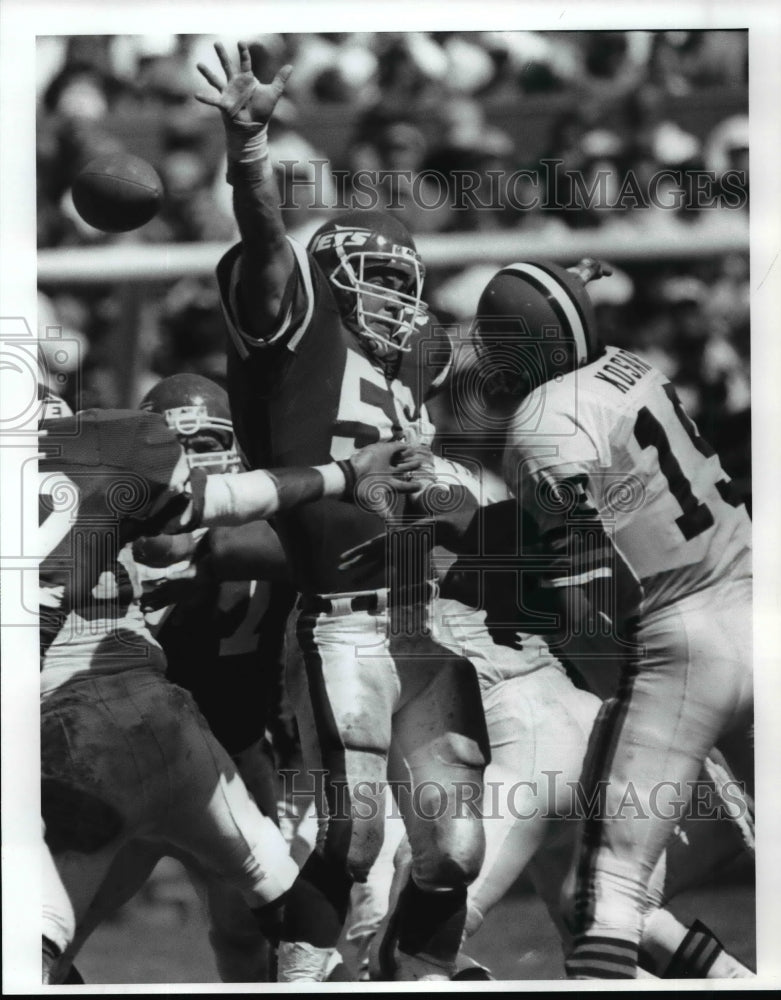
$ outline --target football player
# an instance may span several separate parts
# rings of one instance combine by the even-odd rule
[[[134,561],[142,580],[142,607],[167,660],[167,679],[190,691],[216,738],[232,757],[244,782],[264,815],[275,817],[279,783],[274,758],[266,737],[282,672],[286,622],[295,598],[281,545],[267,520],[241,526],[203,529],[190,534],[139,539],[133,546]],[[234,438],[227,392],[207,378],[187,373],[163,379],[147,393],[139,408],[161,414],[176,433],[192,468],[202,468],[208,475],[237,472],[243,467]],[[202,878],[191,864],[187,867],[207,905],[209,936],[222,982],[260,982],[270,975],[268,947],[242,897],[219,880]]]
[[[583,775],[583,793],[603,796],[583,826],[571,924],[575,939],[566,967],[572,978],[635,978],[648,883],[710,749],[718,743],[735,774],[753,796],[753,751],[749,737],[752,714],[751,523],[716,455],[682,407],[672,384],[648,363],[624,349],[600,345],[585,283],[610,271],[598,261],[584,261],[573,273],[547,261],[527,260],[503,268],[487,283],[479,302],[474,341],[484,376],[501,392],[510,419],[504,462],[505,480],[536,527],[545,553],[562,561],[547,576],[547,590],[562,624],[558,641],[563,651],[588,643],[598,661],[611,658],[623,666],[617,697],[606,703],[597,720]]]
[[[353,880],[364,881],[382,843],[384,782],[392,739],[411,774],[413,795],[422,800],[409,820],[414,872],[400,900],[392,962],[396,979],[449,978],[463,927],[467,886],[479,870],[483,848],[482,825],[472,816],[452,817],[456,781],[479,782],[488,751],[476,677],[470,664],[435,642],[425,627],[431,575],[423,552],[412,577],[389,588],[386,570],[339,572],[340,552],[380,532],[384,516],[403,516],[403,504],[366,495],[358,509],[330,500],[312,505],[306,515],[275,518],[302,601],[297,633],[305,659],[288,677],[307,767],[325,772],[322,828],[317,847],[304,866],[301,888],[307,887],[311,922],[285,926],[279,957],[280,978],[322,978],[344,923]],[[322,225],[304,249],[286,236],[267,146],[267,126],[291,68],[287,67],[267,86],[253,76],[248,48],[240,43],[237,70],[220,44],[215,45],[226,78],[198,66],[214,91],[198,99],[220,110],[226,134],[229,177],[241,240],[218,264],[217,274],[228,330],[228,386],[238,438],[251,466],[333,460],[346,456],[363,442],[405,440],[413,446],[434,434],[424,401],[444,382],[452,353],[447,336],[436,329],[422,300],[423,265],[407,230],[395,218],[379,212],[348,212]],[[425,819],[438,809],[441,795],[446,802],[440,819]],[[364,803],[357,809],[356,788]]]
[[[294,600],[284,554],[274,531],[265,520],[234,528],[217,528],[193,537],[192,554],[181,562],[159,550],[160,539],[142,539],[133,547],[137,562],[152,586],[143,599],[150,610],[173,603],[177,604],[154,633],[165,651],[168,678],[191,692],[214,734],[233,758],[247,787],[265,814],[275,816],[279,781],[265,733],[277,722],[270,717],[281,676],[286,621]],[[175,427],[190,464],[216,473],[238,471],[242,465],[235,446],[227,394],[207,379],[185,373],[160,381],[142,401],[141,408],[163,414],[170,426]],[[266,948],[243,900],[213,878],[205,883],[208,904],[209,934],[223,982],[261,981],[268,965]],[[199,408],[201,420],[186,420]],[[152,570],[145,562],[168,564]]]
[[[150,637],[134,595],[132,559],[125,544],[142,534],[187,532],[203,525],[236,524],[272,515],[277,509],[327,496],[341,496],[364,475],[389,477],[401,493],[415,487],[402,477],[416,465],[400,456],[403,445],[373,445],[346,462],[311,468],[206,476],[202,469],[191,469],[175,433],[158,414],[116,410],[90,411],[41,422],[40,485],[40,580],[42,813],[46,842],[68,896],[77,931],[119,851],[135,838],[159,838],[190,853],[204,868],[241,891],[262,925],[275,921],[280,900],[298,873],[277,827],[257,810],[226,751],[209,731],[191,696],[164,679],[165,662],[160,646]],[[70,943],[62,930],[74,924],[47,905],[44,914],[44,981],[57,982],[70,963],[57,960]],[[56,887],[44,896],[48,905],[58,898]]]
[[[439,487],[441,507],[445,491],[463,487],[469,494],[450,512],[420,526],[434,529],[434,542],[452,549],[435,548],[441,573],[440,595],[435,602],[434,632],[444,645],[461,651],[474,663],[479,678],[491,750],[481,808],[486,836],[486,857],[480,873],[470,887],[465,936],[475,934],[490,911],[526,869],[566,943],[569,936],[560,914],[560,895],[575,847],[578,818],[588,807],[576,793],[590,734],[601,703],[598,697],[575,685],[541,636],[555,632],[545,618],[548,602],[539,592],[554,562],[541,554],[532,518],[495,485],[487,489],[460,464],[436,458],[427,473]],[[662,978],[746,978],[752,973],[723,949],[717,938],[699,921],[689,929],[661,906],[684,888],[702,883],[724,864],[753,849],[753,827],[750,804],[738,797],[722,764],[709,760],[699,782],[699,796],[710,795],[714,821],[690,823],[649,882],[649,909],[642,935],[642,968]],[[389,899],[388,868],[371,874],[368,896],[355,904],[349,936],[371,936],[379,926],[377,915]],[[382,979],[382,930],[370,949],[372,978]],[[393,898],[408,872],[408,849],[398,851]],[[608,693],[615,681],[615,670],[600,662],[601,688]],[[567,666],[592,674],[596,665],[583,659]],[[410,502],[426,511],[425,494],[417,494]],[[480,970],[466,964],[464,975],[476,979]],[[394,844],[384,845],[381,860],[392,857]],[[372,544],[360,547],[362,558],[370,558]],[[388,541],[381,538],[374,544],[381,555]],[[729,814],[731,804],[738,809],[737,823]],[[358,554],[346,554],[347,563]]]

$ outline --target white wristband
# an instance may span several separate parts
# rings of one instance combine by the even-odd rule
[[[314,467],[322,476],[324,481],[324,496],[339,497],[344,493],[347,484],[345,476],[336,461],[328,464]]]
[[[258,162],[267,160],[269,156],[268,145],[268,133],[267,126],[254,123],[242,123],[232,122],[226,131],[227,139],[227,151],[229,163],[240,164]]]

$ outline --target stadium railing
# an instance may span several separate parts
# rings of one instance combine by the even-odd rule
[[[618,265],[645,262],[687,261],[749,251],[748,226],[722,230],[710,226],[705,233],[696,224],[670,232],[588,231],[549,235],[531,232],[428,234],[415,240],[429,271],[495,263],[497,267],[527,255],[571,263],[583,256],[599,257]],[[210,276],[228,245],[220,243],[178,244],[148,244],[120,243],[92,247],[42,250],[38,253],[38,284],[47,290],[102,284],[116,285],[121,302],[119,327],[114,331],[114,359],[121,406],[136,406],[140,379],[138,338],[143,316],[144,286],[146,282],[172,282],[187,276]]]

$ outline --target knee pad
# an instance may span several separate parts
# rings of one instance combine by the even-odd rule
[[[464,819],[442,823],[420,858],[413,858],[413,876],[418,885],[429,890],[463,888],[471,884],[479,874],[484,855],[485,841],[481,823],[477,820],[472,821]]]

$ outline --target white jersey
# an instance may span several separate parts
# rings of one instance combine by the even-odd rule
[[[546,667],[565,672],[561,663],[551,652],[545,640],[540,636],[518,631],[516,645],[504,645],[495,641],[489,630],[486,607],[473,607],[453,598],[439,597],[433,603],[432,628],[436,640],[456,655],[468,658],[476,670],[481,690],[485,692],[502,681],[532,673]],[[461,463],[435,457],[434,466],[437,482],[445,489],[449,486],[463,486],[482,508],[510,499],[510,494],[505,484],[492,474],[477,467],[472,471]],[[439,577],[444,579],[458,558],[452,553],[436,547],[433,554]],[[486,555],[485,569],[490,572],[490,555]],[[515,539],[508,538],[508,547],[515,544]]]
[[[519,408],[508,436],[504,460],[505,480],[547,538],[557,537],[562,552],[562,538],[582,510],[596,511],[608,536],[642,587],[639,613],[647,613],[726,578],[750,576],[751,522],[744,505],[734,500],[730,482],[712,448],[699,435],[695,424],[685,413],[670,382],[651,365],[621,348],[608,348],[602,357],[585,367],[538,387]],[[610,570],[593,559],[573,566],[570,576],[559,581],[561,585],[584,583],[596,575],[607,575]]]

